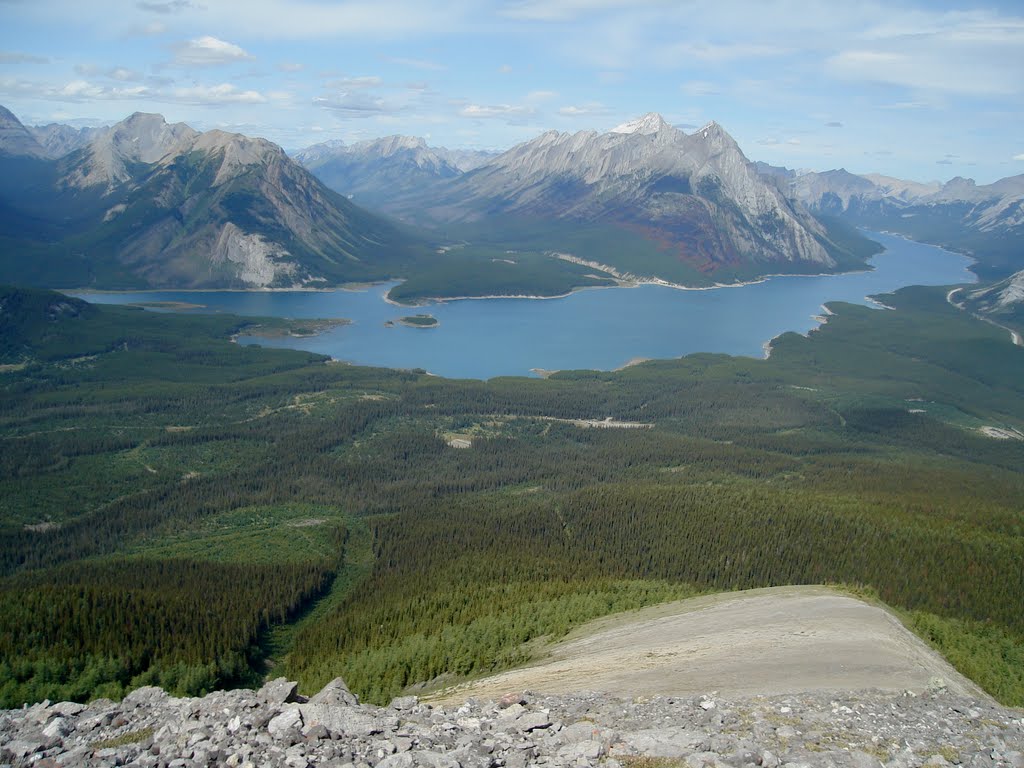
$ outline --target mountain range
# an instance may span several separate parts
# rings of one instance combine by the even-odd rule
[[[830,238],[826,228],[801,205],[796,205],[760,176],[729,134],[715,122],[689,135],[670,125],[659,115],[651,113],[602,134],[591,131],[570,134],[549,131],[448,182],[436,184],[424,194],[395,199],[387,209],[423,222],[479,221],[496,215],[532,219],[536,218],[611,225],[628,230],[660,246],[668,259],[679,261],[709,275],[735,269],[826,271],[836,269],[847,254]]]
[[[787,194],[817,213],[838,216],[858,226],[896,232],[915,239],[951,248],[975,257],[978,261],[972,268],[983,280],[1003,279],[1024,266],[1020,245],[1024,240],[1024,175],[1005,178],[988,185],[977,185],[974,180],[957,177],[943,184],[938,182],[923,183],[903,180],[876,174],[856,175],[843,169],[799,174],[780,168],[761,166],[760,171],[787,190]]]
[[[415,225],[461,234],[460,225],[486,224],[485,229],[511,240],[542,227],[551,249],[570,248],[578,258],[614,268],[612,274],[683,281],[732,281],[771,272],[823,272],[861,262],[864,252],[854,253],[801,205],[790,200],[773,184],[767,183],[723,128],[714,122],[689,135],[670,125],[659,115],[651,113],[607,132],[546,133],[497,155],[478,153],[458,158],[446,151],[429,148],[421,138],[393,137],[353,145],[319,144],[294,155],[331,188]],[[611,239],[628,247],[598,259],[560,243],[578,244],[575,230],[600,227],[595,239]],[[629,241],[657,254],[640,264],[629,256]]]
[[[837,222],[894,231],[976,255],[978,275],[994,280],[1007,278],[1024,266],[1018,250],[1024,230],[1024,175],[981,186],[968,179],[922,183],[840,170],[803,173],[749,161],[732,137],[715,121],[689,134],[651,113],[606,132],[546,133],[501,153],[431,147],[423,139],[396,135],[349,145],[335,139],[288,154],[266,140],[215,130],[204,133],[139,112],[110,127],[80,129],[58,124],[29,128],[0,106],[0,278],[51,286],[121,288],[333,286],[345,282],[414,276],[443,268],[443,275],[472,271],[484,283],[496,281],[486,271],[514,271],[516,259],[493,258],[493,249],[520,246],[571,261],[579,272],[559,277],[577,285],[586,266],[611,279],[650,279],[691,284],[728,283],[768,274],[829,272],[859,266],[872,251],[866,240]],[[482,236],[491,247],[482,263],[467,246]],[[436,274],[431,295],[446,295]],[[524,278],[500,278],[521,290]],[[454,256],[450,244],[465,248]]]
[[[337,284],[344,281],[382,279],[398,274],[424,247],[391,223],[356,206],[329,189],[271,142],[216,130],[201,133],[184,124],[168,124],[161,116],[137,113],[108,128],[77,136],[86,142],[55,160],[53,154],[77,141],[70,133],[49,127],[34,135],[6,110],[0,116],[0,221],[3,230],[0,269],[4,278],[69,287],[286,287]]]
[[[336,141],[318,145],[294,153],[293,157],[313,173],[329,187],[363,205],[379,206],[395,195],[425,186],[437,180],[451,178],[463,172],[425,144],[424,139],[401,136],[390,136],[348,146]]]

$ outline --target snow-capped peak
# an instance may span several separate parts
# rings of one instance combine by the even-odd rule
[[[610,132],[618,134],[633,134],[648,135],[656,133],[669,126],[659,113],[650,112],[639,118],[622,124],[612,129]]]

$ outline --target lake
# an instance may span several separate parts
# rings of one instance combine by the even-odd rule
[[[866,296],[889,292],[908,285],[949,285],[975,282],[968,257],[882,233],[864,233],[887,248],[871,260],[871,271],[838,275],[774,277],[751,285],[703,290],[682,290],[658,286],[585,290],[557,299],[490,299],[441,302],[418,308],[401,308],[383,300],[391,284],[375,285],[364,290],[304,291],[154,291],[116,294],[77,292],[73,294],[97,303],[180,302],[203,305],[192,312],[216,312],[296,318],[348,318],[353,323],[307,338],[240,338],[239,343],[310,350],[357,364],[402,368],[422,368],[442,376],[484,379],[502,375],[531,375],[531,370],[589,369],[612,370],[639,358],[673,358],[696,352],[716,352],[761,358],[765,342],[786,331],[805,333],[818,325],[824,302],[839,301],[870,304]],[[440,326],[429,329],[384,324],[418,312],[436,316]]]

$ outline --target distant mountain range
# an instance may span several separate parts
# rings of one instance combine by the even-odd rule
[[[616,228],[657,247],[661,255],[640,268],[624,259],[613,265],[619,272],[677,280],[695,276],[728,282],[774,271],[818,272],[834,270],[861,259],[805,209],[787,199],[780,189],[764,180],[724,129],[715,123],[688,135],[652,113],[606,133],[584,132],[568,134],[551,131],[494,157],[478,153],[457,158],[450,152],[430,148],[419,138],[393,137],[346,147],[318,145],[295,155],[328,186],[417,225],[451,230],[451,225],[487,222],[512,233],[531,229],[536,222],[556,222],[569,226],[599,225]]]
[[[979,262],[972,268],[983,279],[1001,279],[1024,267],[1024,175],[1005,178],[989,185],[977,185],[973,180],[957,177],[944,184],[908,181],[875,174],[857,176],[842,169],[818,173],[801,173],[761,164],[758,171],[784,188],[787,194],[817,213],[838,216],[856,225],[896,232],[918,240],[948,247],[974,256]]]
[[[1024,267],[1019,247],[1024,233],[1024,175],[983,186],[959,178],[942,185],[837,171],[802,173],[749,161],[729,134],[714,121],[688,135],[652,113],[607,132],[546,133],[502,153],[437,148],[416,137],[392,136],[350,145],[333,140],[288,154],[268,141],[220,131],[201,133],[184,124],[168,124],[160,115],[135,114],[112,127],[79,129],[57,124],[29,128],[0,106],[0,279],[64,287],[298,287],[412,276],[435,270],[428,295],[446,295],[440,275],[462,275],[460,289],[530,290],[533,271],[549,287],[614,280],[660,280],[690,284],[728,283],[772,273],[834,272],[861,264],[872,250],[865,240],[837,222],[890,230],[975,254],[981,276],[1001,280]],[[530,269],[515,277],[517,259],[505,257],[521,246],[534,254]],[[564,260],[557,281],[542,261],[550,255]],[[409,225],[433,229],[434,235],[414,234]],[[435,248],[446,241],[463,249]],[[473,252],[474,237],[487,247]],[[378,213],[401,218],[399,225]]]
[[[689,135],[669,125],[661,116],[652,113],[603,134],[590,131],[571,134],[551,131],[516,147],[450,183],[430,190],[430,200],[413,198],[396,206],[403,213],[419,212],[435,221],[475,221],[494,214],[609,223],[628,229],[663,246],[668,255],[711,275],[720,267],[756,263],[760,268],[777,269],[786,264],[802,269],[828,270],[838,267],[841,248],[830,240],[826,229],[801,206],[791,204],[774,186],[765,183],[728,133],[714,122]]]
[[[381,279],[398,275],[426,248],[385,220],[363,210],[326,187],[272,142],[219,131],[200,133],[183,124],[167,124],[160,115],[135,114],[110,128],[75,134],[52,126],[32,132],[5,109],[0,115],[0,277],[54,286],[119,288],[132,287],[282,287],[330,285],[353,280]]]
[[[423,189],[438,181],[453,178],[484,164],[500,153],[484,151],[430,148],[422,138],[395,135],[349,145],[336,139],[294,152],[292,156],[332,189],[363,205],[374,207],[386,206],[388,202],[398,196]]]

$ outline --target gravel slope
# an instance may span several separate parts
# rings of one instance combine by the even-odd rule
[[[770,588],[722,594],[681,601],[601,619],[580,628],[563,641],[548,647],[546,657],[529,666],[448,689],[431,698],[441,702],[496,698],[508,692],[528,690],[549,695],[598,690],[611,695],[631,697],[719,692],[728,695],[772,695],[814,691],[846,691],[873,688],[885,691],[924,691],[935,678],[941,678],[951,693],[987,700],[987,696],[908,630],[889,611],[825,587],[803,586]]]

